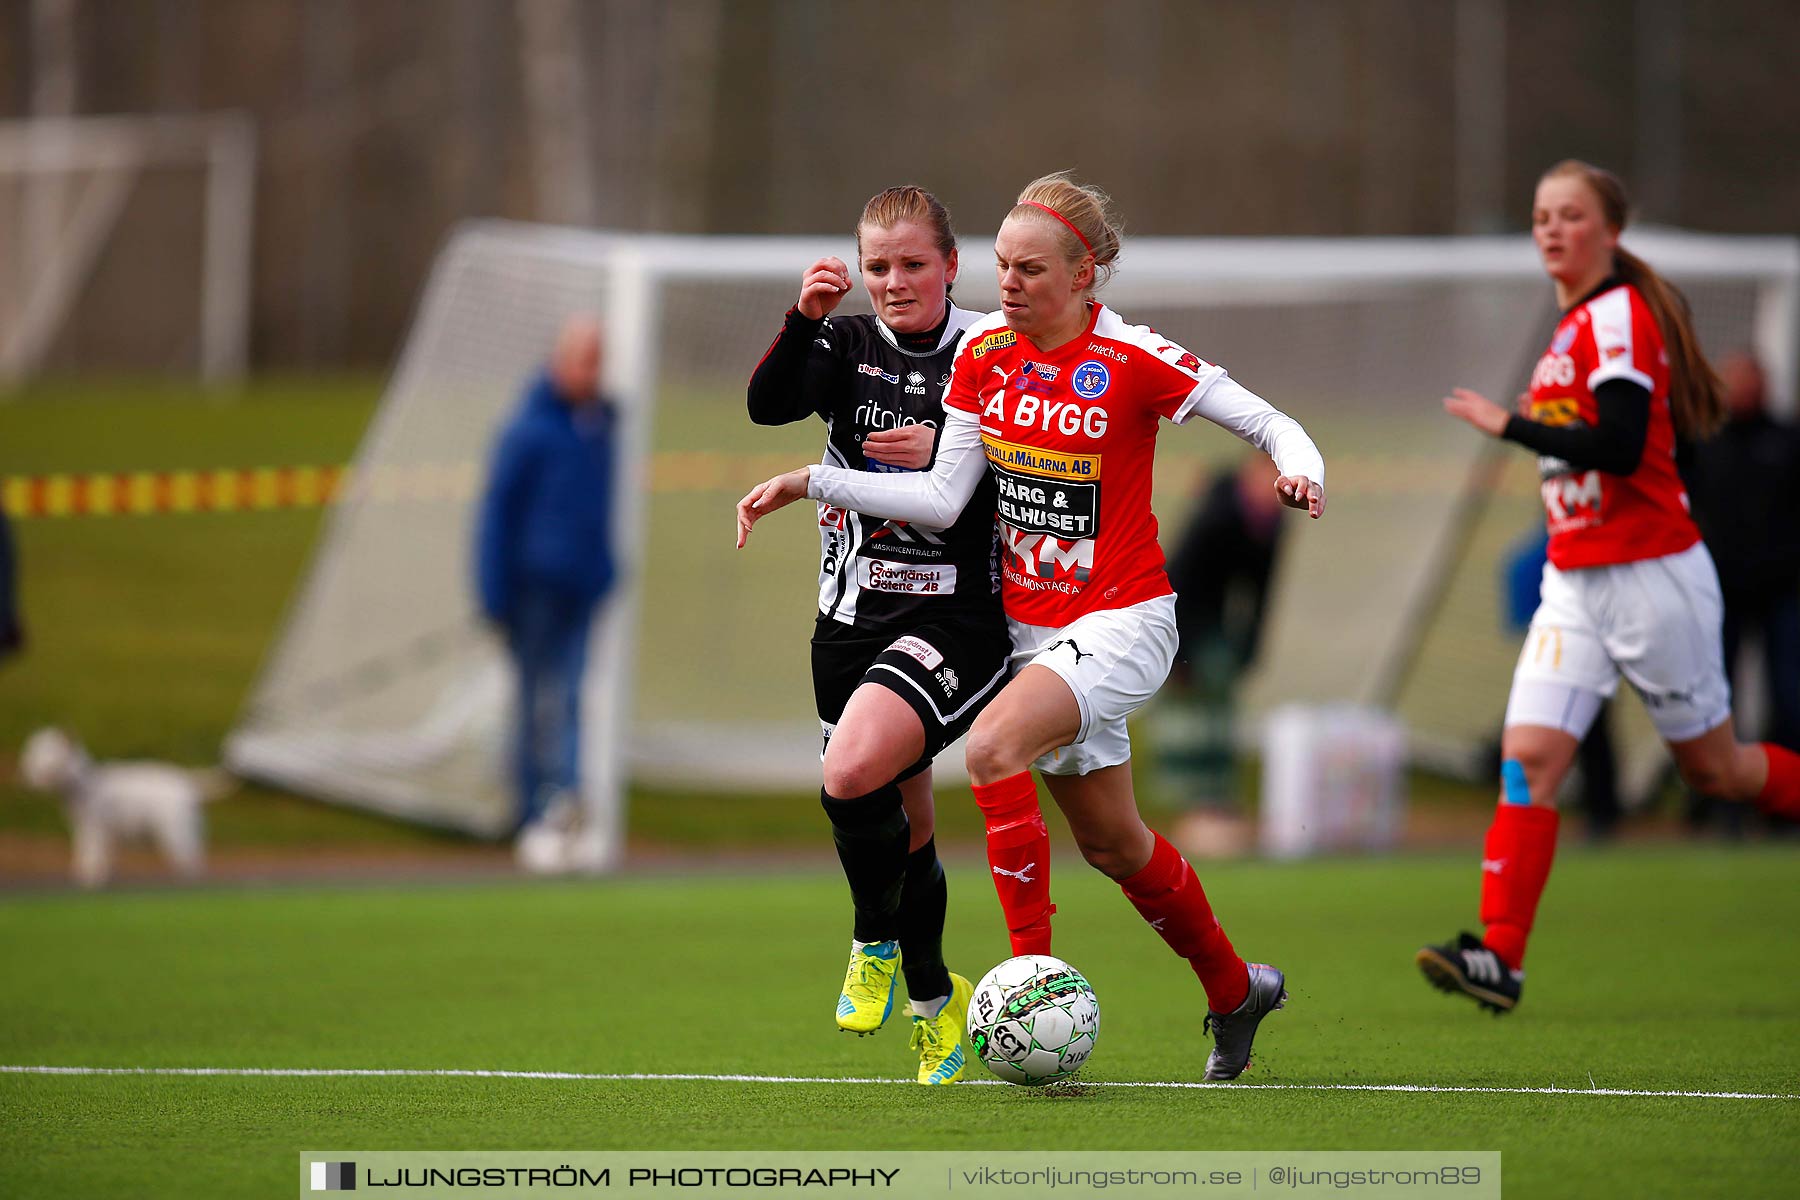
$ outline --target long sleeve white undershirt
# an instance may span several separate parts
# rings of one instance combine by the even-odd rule
[[[809,498],[875,517],[903,521],[931,530],[942,530],[955,522],[988,468],[977,415],[947,406],[933,466],[929,472],[870,472],[820,465],[811,466],[807,491]],[[1270,455],[1283,476],[1302,476],[1322,485],[1325,477],[1322,456],[1300,424],[1221,372],[1186,399],[1172,420],[1183,425],[1196,416],[1203,416]]]

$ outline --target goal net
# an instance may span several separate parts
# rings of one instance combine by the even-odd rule
[[[256,142],[253,123],[244,113],[191,116],[54,117],[0,121],[0,386],[60,367],[122,371],[191,372],[212,383],[236,381],[244,371],[248,341]]]
[[[818,739],[807,664],[819,542],[805,505],[761,523],[748,550],[733,550],[732,505],[755,481],[819,457],[823,426],[753,427],[744,412],[744,385],[793,300],[802,268],[822,254],[853,255],[841,238],[640,238],[484,221],[460,230],[437,261],[396,372],[229,752],[235,768],[359,804],[491,834],[506,826],[501,746],[508,695],[502,652],[476,618],[469,564],[472,518],[492,438],[568,312],[593,308],[609,323],[609,383],[629,411],[619,507],[624,586],[607,609],[592,651],[585,738],[589,815],[617,841],[624,780],[657,787],[743,791],[816,787]],[[1526,238],[1425,240],[1131,240],[1104,299],[1124,315],[1190,347],[1305,423],[1327,457],[1331,509],[1323,522],[1293,522],[1262,656],[1247,699],[1253,714],[1292,699],[1354,702],[1397,710],[1419,750],[1449,765],[1466,764],[1497,727],[1517,641],[1499,625],[1497,549],[1538,521],[1529,454],[1493,458],[1487,441],[1443,414],[1438,400],[1456,384],[1508,399],[1520,390],[1553,322],[1551,294]],[[1781,385],[1792,383],[1798,259],[1793,243],[1648,233],[1631,243],[1690,290],[1709,349],[1756,345]],[[1207,472],[1245,453],[1233,437],[1202,422],[1161,433],[1155,498],[1167,539],[1181,530]],[[997,303],[983,237],[968,237],[957,302],[981,310]],[[868,311],[859,288],[844,309]]]

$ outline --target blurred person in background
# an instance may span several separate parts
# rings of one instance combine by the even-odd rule
[[[1739,352],[1720,363],[1727,419],[1717,436],[1695,446],[1686,474],[1695,518],[1718,569],[1724,605],[1723,638],[1725,668],[1736,689],[1740,650],[1747,638],[1760,641],[1768,721],[1761,733],[1771,742],[1800,752],[1800,428],[1776,421],[1766,410],[1766,376],[1754,356]],[[1741,820],[1742,809],[1718,805],[1711,797],[1692,792],[1687,815],[1695,825],[1704,825],[1717,811],[1729,821]]]
[[[815,698],[824,739],[821,799],[851,894],[854,916],[850,961],[835,1009],[839,1028],[863,1036],[880,1028],[892,1012],[897,972],[904,972],[922,1085],[952,1084],[963,1074],[962,1032],[972,985],[947,969],[942,949],[948,887],[935,848],[931,760],[961,735],[1005,682],[1008,638],[1000,603],[992,484],[985,498],[939,536],[835,506],[821,505],[818,612],[811,654]],[[851,287],[849,267],[836,257],[820,258],[804,271],[798,300],[750,380],[747,409],[758,425],[778,425],[818,417],[828,428],[823,462],[866,472],[914,472],[929,467],[944,416],[942,397],[958,339],[978,315],[956,307],[949,296],[959,262],[949,213],[929,191],[903,185],[870,198],[856,226],[858,268],[875,314],[832,316]]]
[[[529,869],[557,869],[579,818],[581,692],[592,617],[614,580],[611,492],[617,410],[601,392],[602,330],[596,318],[577,314],[562,325],[547,368],[527,385],[520,406],[499,433],[479,514],[476,567],[480,608],[503,635],[517,675],[517,711],[513,748],[519,859]]]
[[[1202,1030],[1214,1036],[1205,1078],[1234,1079],[1248,1066],[1256,1028],[1288,998],[1282,971],[1243,961],[1227,938],[1190,863],[1142,821],[1133,792],[1127,719],[1152,696],[1170,671],[1176,644],[1174,600],[1149,503],[1159,422],[1208,418],[1271,455],[1284,471],[1274,485],[1284,504],[1323,513],[1322,458],[1302,427],[1215,367],[1144,326],[1130,326],[1093,296],[1114,271],[1121,247],[1121,226],[1105,193],[1056,173],[1027,184],[994,243],[1002,309],[970,327],[956,353],[936,459],[930,473],[875,474],[826,466],[803,468],[759,484],[737,506],[740,547],[759,518],[802,497],[936,530],[950,526],[989,480],[997,486],[1003,555],[1003,600],[1012,641],[1012,679],[971,728],[966,755],[976,801],[986,821],[990,864],[1015,955],[1050,953],[1049,842],[1030,768],[1039,768],[1088,863],[1116,881],[1141,916],[1195,972],[1208,999]]]
[[[1734,736],[1720,637],[1722,604],[1717,573],[1692,519],[1675,462],[1676,439],[1707,436],[1723,419],[1721,388],[1695,337],[1684,298],[1650,266],[1617,244],[1629,212],[1623,184],[1609,172],[1571,159],[1553,166],[1538,182],[1532,212],[1533,238],[1563,315],[1532,376],[1527,416],[1460,387],[1442,401],[1447,412],[1488,434],[1537,451],[1550,540],[1540,599],[1513,677],[1503,732],[1500,799],[1481,863],[1481,938],[1465,932],[1453,943],[1423,946],[1414,959],[1431,984],[1505,1013],[1521,999],[1526,944],[1554,856],[1558,821],[1554,800],[1578,748],[1622,672],[1638,691],[1685,780],[1695,789],[1786,814],[1800,812],[1800,755],[1773,744],[1742,744]]]
[[[4,511],[0,509],[0,662],[22,650],[24,639],[23,627],[17,600],[17,561],[8,518]]]
[[[1214,858],[1243,854],[1251,846],[1251,825],[1237,794],[1235,739],[1236,689],[1259,650],[1283,530],[1282,505],[1274,486],[1280,471],[1266,455],[1251,455],[1232,470],[1219,472],[1205,484],[1200,505],[1169,557],[1168,576],[1175,593],[1178,645],[1169,685],[1159,703],[1157,756],[1162,787],[1183,810],[1171,835],[1175,844],[1191,857]]]

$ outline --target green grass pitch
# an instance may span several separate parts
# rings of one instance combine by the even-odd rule
[[[1800,969],[1788,924],[1800,898],[1795,848],[1566,850],[1548,891],[1522,1010],[1498,1021],[1426,988],[1409,960],[1420,941],[1443,939],[1474,916],[1476,847],[1456,856],[1207,868],[1208,886],[1240,950],[1288,970],[1294,1000],[1266,1026],[1247,1086],[1036,1093],[1001,1085],[916,1088],[903,1026],[860,1041],[834,1032],[831,1016],[848,923],[841,881],[826,863],[734,876],[641,876],[591,883],[122,891],[96,896],[0,892],[0,1066],[452,1069],[893,1079],[887,1084],[440,1078],[0,1074],[0,1196],[290,1195],[297,1152],[304,1149],[1499,1149],[1510,1196],[1791,1195],[1800,1172],[1800,1101],[1519,1092],[1344,1090],[1369,1086],[1800,1093]],[[71,724],[100,753],[210,762],[243,697],[318,527],[318,513],[19,522],[31,655],[0,670],[0,750],[46,719]],[[377,387],[304,382],[215,405],[178,388],[47,387],[0,414],[0,473],[339,463],[352,453]],[[1060,844],[1058,949],[1092,978],[1102,999],[1102,1037],[1086,1078],[1105,1085],[1198,1079],[1205,1053],[1199,987],[1109,887]],[[692,848],[747,842],[825,849],[814,803],[634,796],[633,832]],[[434,836],[251,789],[213,810],[215,847],[278,843],[304,854],[351,842],[419,843]],[[982,864],[958,857],[952,865],[951,965],[975,976],[1006,954]],[[803,521],[741,569],[799,621],[810,568]],[[55,804],[0,782],[0,834],[61,835]],[[736,483],[671,493],[677,521],[722,521]],[[939,827],[966,845],[975,818],[949,803]],[[768,641],[803,676],[802,629]],[[776,431],[812,447],[815,430]]]
[[[1470,915],[1475,881],[1470,856],[1213,867],[1208,886],[1240,949],[1289,971],[1293,1001],[1265,1025],[1249,1085],[1190,1090],[1094,1086],[1070,1095],[997,1085],[926,1089],[908,1083],[0,1075],[0,1195],[277,1195],[290,1188],[301,1148],[416,1149],[1489,1149],[1502,1151],[1508,1195],[1788,1195],[1800,1164],[1800,1101],[1527,1093],[1320,1090],[1334,1084],[1800,1093],[1800,976],[1786,932],[1800,859],[1790,848],[1567,853],[1550,888],[1522,1009],[1501,1020],[1427,989],[1409,960],[1419,940],[1444,936]],[[790,868],[777,875],[631,878],[576,884],[157,892],[15,898],[1,905],[0,1062],[10,1065],[439,1069],[908,1079],[912,1066],[903,1022],[861,1041],[836,1032],[830,1014],[845,948],[845,906],[834,871]],[[1097,1083],[1198,1079],[1204,1056],[1200,988],[1105,881],[1063,855],[1056,948],[1092,978],[1102,1002],[1102,1036],[1085,1078]],[[979,864],[952,863],[951,964],[977,975],[1006,952]],[[159,1186],[160,1163],[182,1168]]]

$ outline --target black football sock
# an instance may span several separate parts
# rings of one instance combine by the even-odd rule
[[[854,938],[862,942],[878,942],[898,939],[901,927],[899,913],[906,872],[909,826],[898,787],[893,782],[863,796],[846,799],[834,797],[821,789],[821,803],[832,823],[834,842],[851,891],[855,913]]]
[[[935,840],[931,839],[908,856],[899,914],[902,967],[910,999],[925,1001],[949,995],[951,988],[949,973],[943,959],[942,938],[947,913],[947,886],[945,874],[935,849]]]

